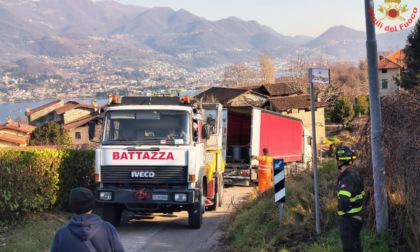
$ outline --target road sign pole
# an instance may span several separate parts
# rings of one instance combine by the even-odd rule
[[[282,225],[283,213],[283,203],[278,203],[279,211],[279,216],[280,226]]]
[[[330,73],[329,69],[310,68],[308,73],[309,77],[310,85],[311,105],[312,125],[312,130],[313,152],[313,162],[314,184],[315,208],[316,231],[319,236],[320,233],[319,209],[318,188],[318,179],[317,156],[316,132],[315,108],[314,93],[314,83],[329,84],[330,82]]]
[[[275,159],[273,160],[274,168],[274,176],[275,202],[278,203],[279,207],[279,216],[280,224],[281,226],[283,215],[283,204],[285,201],[285,182],[284,163],[284,159]]]
[[[313,165],[314,181],[314,185],[315,207],[315,214],[316,228],[316,232],[319,236],[320,232],[319,209],[318,188],[318,178],[317,157],[317,152],[316,147],[317,149],[316,140],[316,127],[314,99],[314,89],[312,79],[312,69],[310,69],[310,82],[311,104],[312,126],[313,153]]]

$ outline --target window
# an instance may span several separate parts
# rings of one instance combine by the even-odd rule
[[[79,132],[75,132],[75,139],[81,139],[81,133]]]
[[[388,89],[388,79],[382,79],[382,89]]]
[[[387,69],[382,69],[382,73],[387,73]]]

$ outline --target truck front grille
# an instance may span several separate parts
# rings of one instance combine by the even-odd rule
[[[140,166],[142,167],[134,166],[130,167],[124,166],[101,166],[101,181],[105,183],[120,183],[151,184],[149,185],[158,184],[183,184],[187,183],[188,176],[187,171],[187,166]]]

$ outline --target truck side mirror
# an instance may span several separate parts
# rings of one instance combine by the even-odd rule
[[[95,121],[90,121],[88,124],[88,130],[89,140],[93,140],[95,137],[95,123],[96,125]]]
[[[204,124],[202,127],[202,137],[207,140],[210,138],[210,125],[208,124]]]

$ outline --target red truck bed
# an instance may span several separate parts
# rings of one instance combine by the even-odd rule
[[[250,107],[232,107],[228,109],[227,138],[227,146],[248,146],[252,145],[253,155],[262,155],[262,148],[268,148],[271,156],[276,159],[281,157],[287,162],[294,162],[302,160],[303,142],[303,124],[301,120],[281,115],[278,113],[258,109]]]

